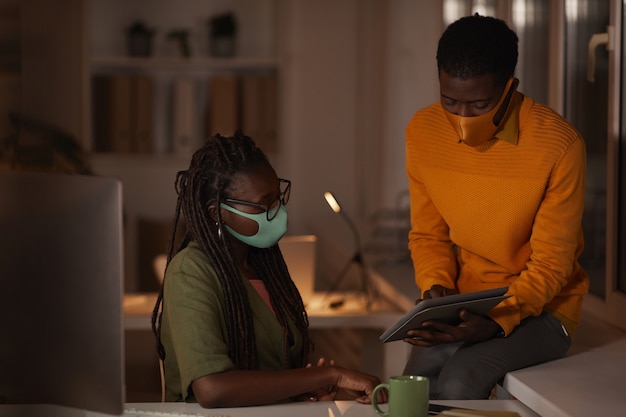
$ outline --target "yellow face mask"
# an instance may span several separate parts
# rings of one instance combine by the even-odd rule
[[[518,79],[512,77],[508,80],[501,98],[494,108],[488,112],[479,116],[467,117],[461,116],[445,111],[444,112],[458,136],[459,140],[472,147],[478,146],[486,142],[492,138],[502,123],[506,118],[515,91],[519,83]]]

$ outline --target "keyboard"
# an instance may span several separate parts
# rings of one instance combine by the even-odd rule
[[[130,408],[125,408],[123,416],[126,417],[151,417],[155,416],[166,417],[230,417],[230,416],[223,414],[216,413],[209,410],[205,412],[191,412],[168,410],[146,409],[141,408],[129,407]]]

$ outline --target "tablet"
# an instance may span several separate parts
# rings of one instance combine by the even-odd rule
[[[460,323],[459,310],[464,308],[473,313],[484,316],[499,303],[510,296],[505,295],[509,287],[498,288],[467,293],[451,295],[437,298],[424,300],[419,303],[403,316],[379,337],[384,342],[389,342],[403,339],[408,337],[407,332],[414,329],[424,329],[421,323],[427,320],[435,320],[453,324]]]

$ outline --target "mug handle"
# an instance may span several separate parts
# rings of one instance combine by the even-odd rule
[[[385,412],[380,409],[376,399],[376,396],[377,392],[384,388],[388,389],[389,391],[389,384],[385,383],[384,383],[377,385],[372,392],[371,397],[372,406],[375,412],[381,416],[384,417],[388,417],[390,413],[386,412]]]

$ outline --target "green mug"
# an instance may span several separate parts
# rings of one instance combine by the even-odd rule
[[[379,384],[372,392],[372,406],[378,415],[384,417],[428,417],[429,409],[429,381],[427,377],[410,375],[404,375],[391,377],[388,383]],[[387,389],[389,393],[388,398],[388,411],[386,412],[380,409],[376,399],[377,392],[383,388]]]

